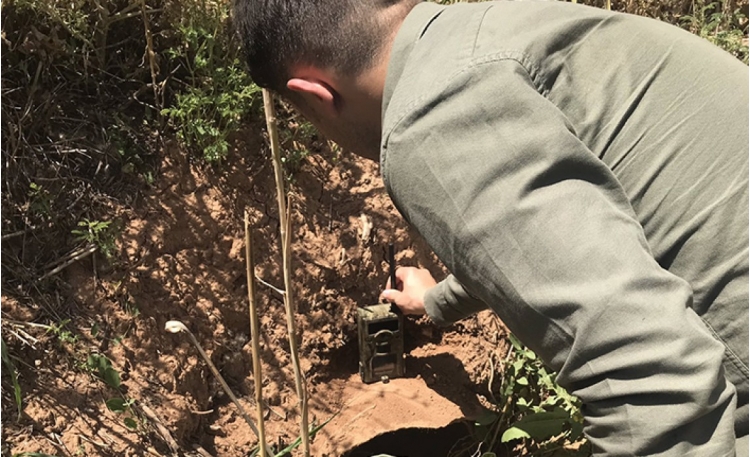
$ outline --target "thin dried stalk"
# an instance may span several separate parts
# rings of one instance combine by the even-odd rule
[[[157,116],[161,119],[161,107],[158,91],[159,93],[159,86],[157,83],[157,76],[158,70],[156,61],[152,35],[148,19],[148,16],[146,8],[146,0],[141,0],[140,4],[141,6],[141,13],[144,25],[144,30],[146,41],[146,52],[148,59],[154,96],[154,104],[159,108],[157,111]]]
[[[183,333],[187,334],[190,340],[206,363],[214,376],[219,382],[223,390],[236,406],[240,414],[249,426],[255,435],[259,437],[259,430],[249,415],[239,402],[239,401],[230,388],[214,364],[205,352],[200,344],[190,330],[180,321],[172,320],[165,323],[165,330],[171,333]],[[269,455],[273,455],[270,448],[266,448]],[[261,405],[256,405],[256,407],[261,408]]]
[[[263,90],[264,109],[271,148],[277,193],[277,199],[279,210],[281,240],[285,289],[284,301],[285,305],[291,356],[295,379],[295,385],[299,401],[299,406],[301,418],[301,430],[300,434],[304,456],[309,457],[310,453],[307,402],[307,394],[304,377],[300,367],[296,337],[295,306],[293,299],[291,280],[291,240],[290,219],[286,202],[278,133],[276,126],[276,118],[272,95],[269,90]]]
[[[45,279],[58,273],[71,264],[88,256],[93,254],[97,250],[97,246],[93,245],[89,245],[86,249],[61,264],[57,267],[37,279],[37,282]]]
[[[287,214],[285,197],[286,193],[284,188],[283,169],[280,156],[280,145],[277,127],[276,126],[276,116],[273,104],[273,96],[267,89],[262,90],[264,105],[264,109],[271,150],[277,193],[277,204],[278,202],[282,244],[284,239],[284,232],[286,228],[286,218]]]
[[[260,457],[267,457],[264,423],[264,417],[262,407],[263,403],[262,386],[262,367],[260,359],[259,328],[259,324],[255,297],[254,262],[252,251],[250,226],[247,210],[244,215],[246,254],[246,269],[248,292],[252,353],[254,383],[255,387],[255,397],[257,409],[257,422],[260,453]]]
[[[146,405],[140,404],[140,409],[155,427],[158,433],[168,446],[173,456],[177,456],[180,451],[180,447],[179,446],[172,436],[170,432],[156,415],[153,410]]]

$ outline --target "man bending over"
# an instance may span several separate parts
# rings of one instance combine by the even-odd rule
[[[425,270],[399,268],[399,286],[382,293],[409,314],[425,314],[442,326],[488,307],[556,372],[558,383],[582,400],[586,434],[597,455],[724,456],[747,453],[748,417],[748,68],[730,55],[681,29],[649,19],[561,2],[506,1],[445,6],[408,0],[236,0],[235,17],[253,80],[285,97],[329,138],[361,156],[379,161],[386,188],[401,213],[422,235],[453,275],[436,284]]]

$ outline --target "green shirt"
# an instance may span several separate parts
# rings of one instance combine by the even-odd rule
[[[702,39],[659,21],[567,3],[525,1],[451,5],[420,4],[409,14],[397,36],[390,59],[383,104],[381,167],[387,190],[404,217],[415,226],[453,274],[426,295],[427,313],[438,324],[447,324],[486,307],[493,309],[510,329],[558,373],[558,382],[582,399],[587,434],[597,454],[626,455],[722,456],[734,454],[735,437],[748,434],[748,67]]]

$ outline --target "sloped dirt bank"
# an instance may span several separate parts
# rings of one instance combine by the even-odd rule
[[[248,410],[253,412],[252,389],[253,383],[245,274],[243,213],[247,209],[252,220],[257,276],[274,287],[283,286],[274,183],[265,147],[258,132],[248,134],[220,169],[191,163],[177,147],[167,143],[154,185],[114,211],[123,225],[119,256],[107,267],[100,262],[95,276],[91,258],[71,265],[61,273],[60,320],[71,319],[64,327],[72,340],[40,328],[24,327],[38,342],[32,346],[7,337],[11,353],[28,363],[18,364],[25,412],[17,422],[14,403],[3,400],[3,444],[10,453],[43,452],[55,455],[171,455],[165,429],[185,456],[201,452],[219,456],[247,456],[257,441],[185,336],[165,333],[164,322],[177,318],[190,328]],[[503,328],[497,319],[485,313],[442,331],[423,319],[406,319],[407,378],[369,385],[362,384],[357,373],[356,306],[375,303],[387,276],[386,245],[395,243],[398,264],[426,266],[439,278],[446,274],[422,241],[406,227],[386,195],[375,164],[352,157],[335,158],[330,154],[307,156],[292,181],[293,263],[302,364],[311,398],[310,422],[330,421],[313,440],[313,455],[339,455],[381,434],[406,427],[437,428],[478,412],[486,387],[489,353],[504,351]],[[300,434],[282,299],[271,287],[258,284],[264,392],[268,405],[266,431],[273,444],[287,445]],[[84,369],[87,355],[104,354],[121,375],[123,398],[134,401],[131,410],[121,415],[108,410],[104,402],[117,393]],[[3,294],[3,318],[27,323],[36,319],[32,304]],[[125,416],[138,419],[137,429],[126,426]],[[363,219],[372,222],[372,231],[363,230]],[[161,432],[153,425],[157,420],[164,426]]]

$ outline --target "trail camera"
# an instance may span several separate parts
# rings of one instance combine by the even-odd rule
[[[364,383],[372,383],[378,381],[385,381],[405,375],[403,319],[403,315],[392,311],[390,304],[379,304],[358,308],[357,319],[359,338],[359,352],[360,356],[359,367],[360,374]]]

